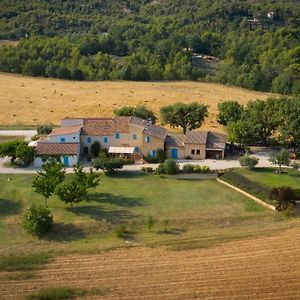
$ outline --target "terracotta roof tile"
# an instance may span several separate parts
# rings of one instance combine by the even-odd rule
[[[82,134],[85,135],[96,135],[101,136],[112,135],[115,133],[128,133],[129,131],[129,125],[130,117],[117,117],[113,118],[89,118],[83,119],[83,127]]]
[[[82,126],[79,125],[77,126],[64,127],[54,128],[50,134],[50,136],[57,136],[61,135],[77,133],[81,131]]]
[[[78,152],[80,145],[79,143],[48,143],[38,142],[35,150],[37,155],[76,155]]]

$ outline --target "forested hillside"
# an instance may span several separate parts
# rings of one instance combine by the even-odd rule
[[[0,51],[0,71],[20,73],[27,75],[83,80],[125,79],[130,80],[195,80],[216,81],[257,90],[270,91],[286,94],[300,93],[300,2],[296,0],[277,1],[243,0],[157,0],[153,1],[143,0],[75,0],[71,1],[53,0],[1,0],[0,5],[0,39],[19,40],[18,46],[1,46]],[[217,57],[223,61],[220,70],[214,75],[208,74],[206,69],[196,63],[198,54],[205,54]]]

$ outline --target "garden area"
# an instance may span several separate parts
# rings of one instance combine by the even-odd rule
[[[59,253],[80,252],[89,252],[112,249],[125,246],[165,246],[174,250],[213,246],[228,241],[262,235],[271,234],[278,230],[290,228],[298,219],[288,219],[282,214],[265,209],[249,199],[213,180],[201,180],[196,181],[162,178],[158,175],[138,174],[131,174],[123,172],[109,176],[101,175],[99,185],[94,189],[90,189],[81,202],[70,205],[61,201],[57,195],[51,196],[48,200],[48,206],[53,216],[54,224],[50,231],[38,239],[25,232],[21,226],[22,216],[25,211],[31,204],[44,206],[44,197],[34,191],[33,185],[34,175],[0,175],[0,235],[1,242],[0,253],[12,253],[49,252]],[[66,175],[66,180],[70,181],[74,175]]]

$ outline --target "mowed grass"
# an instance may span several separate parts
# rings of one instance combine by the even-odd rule
[[[175,249],[212,246],[226,241],[272,233],[277,230],[291,227],[298,220],[288,220],[282,215],[261,207],[247,198],[213,180],[203,181],[191,181],[168,179],[152,176],[133,175],[123,173],[113,177],[102,176],[101,185],[96,189],[91,191],[84,201],[75,206],[73,210],[54,196],[49,201],[49,207],[54,217],[55,224],[53,230],[42,239],[33,238],[22,230],[20,222],[23,211],[32,203],[43,205],[44,201],[43,197],[33,191],[32,184],[33,175],[14,175],[12,181],[8,181],[8,175],[0,175],[0,208],[0,254],[11,253],[49,252],[66,253],[74,251],[83,252],[89,252],[105,250],[128,245],[154,246],[163,245]],[[120,238],[116,233],[122,224],[125,228],[124,238]],[[154,219],[154,226],[149,230],[146,225],[147,221],[150,216]],[[164,228],[168,219],[168,229]]]
[[[268,93],[257,92],[239,88],[210,83],[189,82],[185,81],[179,82],[131,82],[121,81],[83,82],[41,78],[33,78],[12,74],[0,73],[0,125],[33,125],[47,123],[59,124],[61,118],[67,117],[104,117],[113,116],[113,110],[122,106],[143,104],[154,110],[158,117],[160,107],[181,101],[186,103],[201,102],[209,105],[209,115],[202,129],[224,131],[224,128],[217,124],[216,120],[218,103],[227,100],[236,100],[245,105],[249,100],[264,99],[276,95]]]

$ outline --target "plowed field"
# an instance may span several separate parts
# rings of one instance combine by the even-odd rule
[[[35,278],[22,281],[10,281],[5,278],[6,273],[0,273],[0,299],[21,299],[26,294],[43,287],[54,286],[81,287],[79,288],[97,287],[105,290],[105,295],[89,297],[88,299],[226,299],[284,299],[300,299],[300,233],[299,226],[291,230],[282,231],[275,236],[226,243],[214,248],[172,252],[159,248],[132,248],[116,250],[102,254],[62,256],[57,258],[43,269],[39,271]]]

